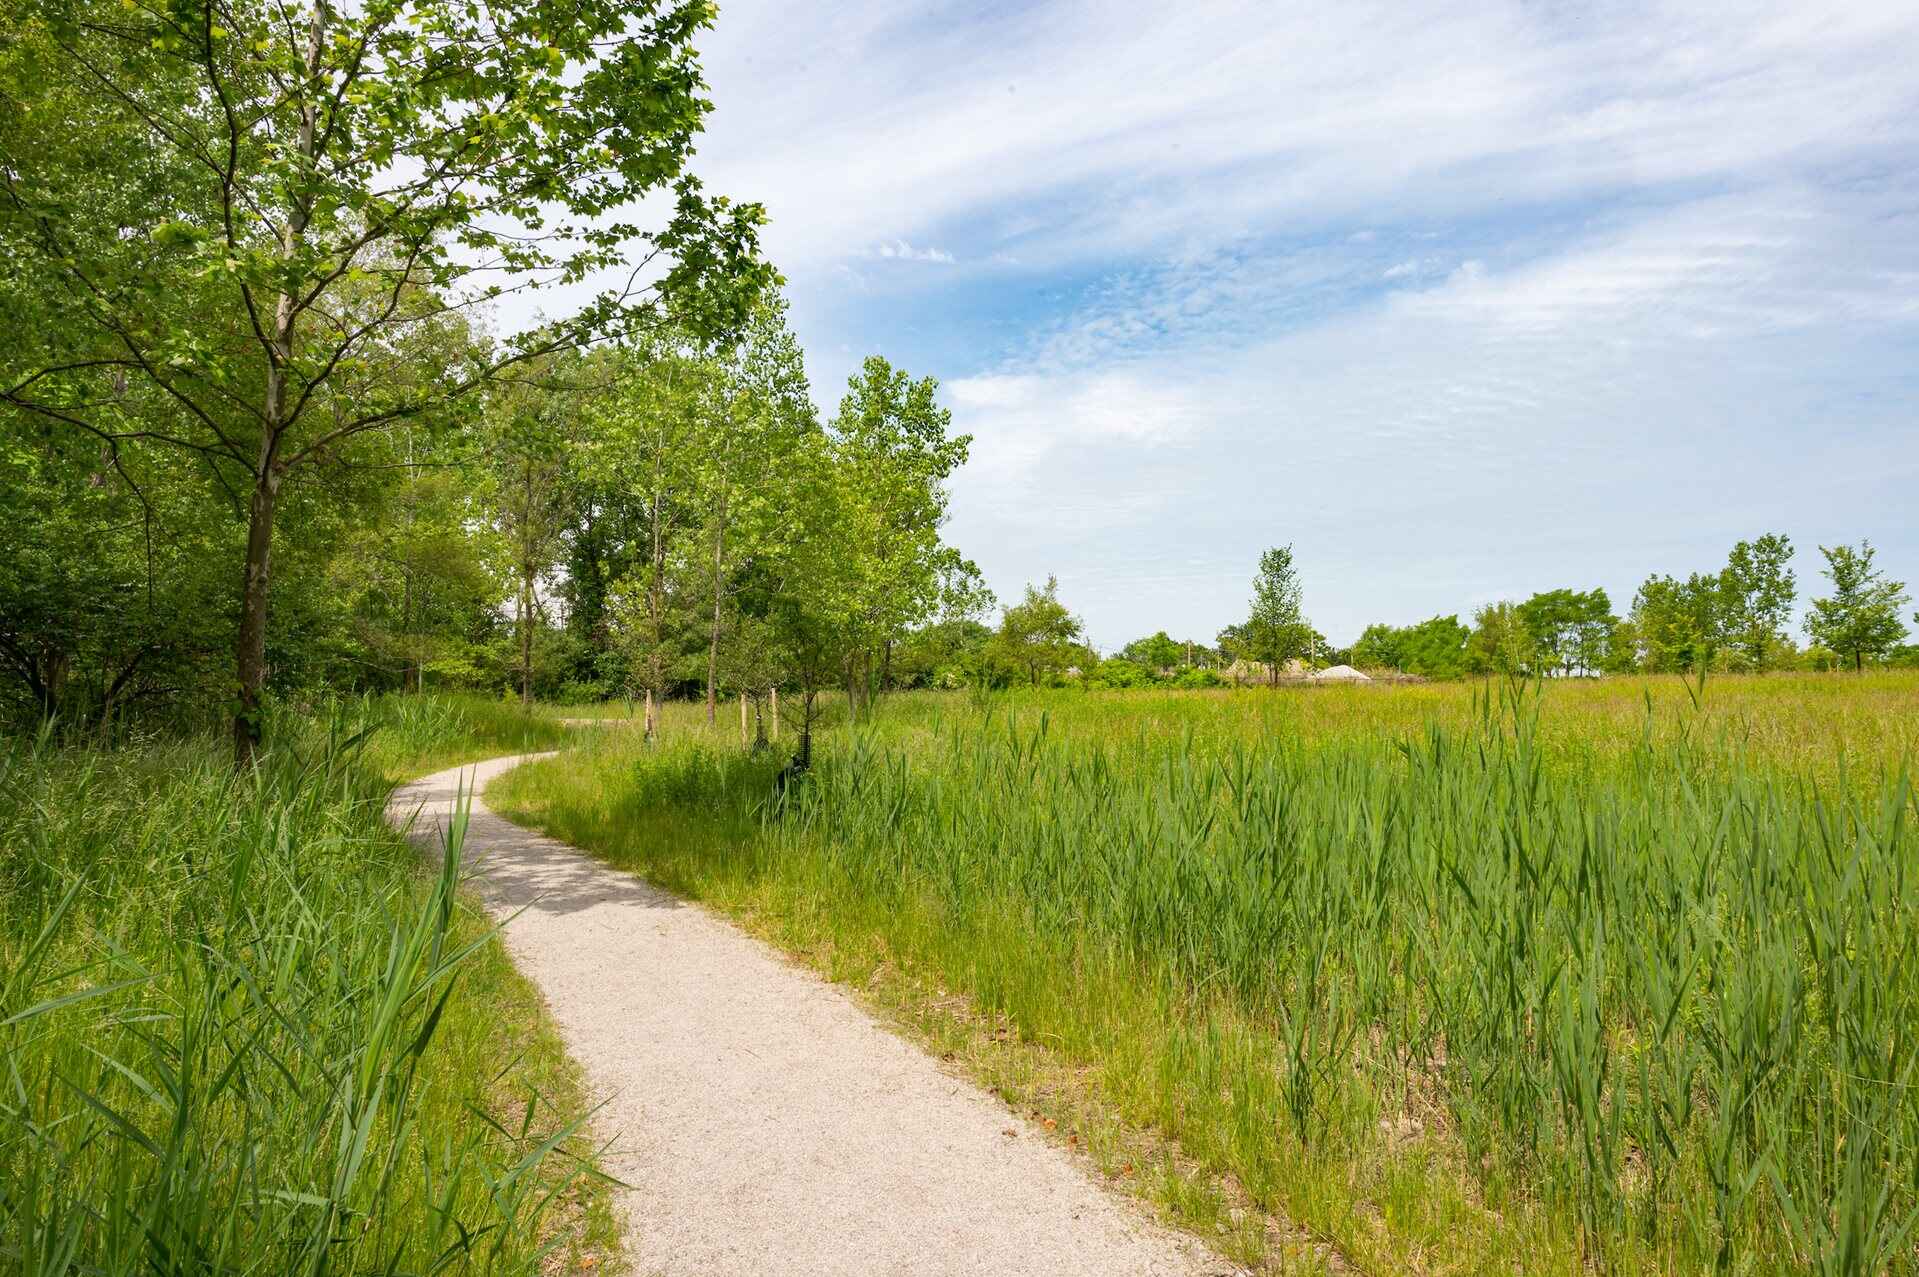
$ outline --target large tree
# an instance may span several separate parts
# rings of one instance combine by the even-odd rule
[[[713,7],[665,0],[377,0],[341,7],[324,0],[269,6],[212,0],[158,6],[147,0],[6,0],[11,104],[0,134],[0,248],[39,318],[41,337],[0,355],[0,402],[94,437],[112,451],[154,443],[190,450],[242,494],[247,528],[239,594],[234,743],[244,761],[261,739],[272,543],[284,483],[336,455],[358,435],[434,413],[541,353],[654,324],[667,312],[699,331],[729,329],[771,273],[757,258],[758,208],[705,199],[684,168],[708,104],[692,45]],[[393,359],[495,296],[581,280],[617,266],[623,278],[569,317],[494,343],[470,343],[457,360]],[[670,222],[649,233],[624,218],[638,199],[676,191]]]
[[[1833,583],[1831,596],[1814,600],[1805,622],[1806,633],[1820,644],[1854,660],[1855,670],[1862,669],[1867,656],[1879,657],[1901,641],[1907,632],[1900,610],[1910,601],[1903,582],[1891,580],[1872,564],[1876,553],[1868,541],[1862,541],[1858,549],[1845,545],[1819,548],[1827,563],[1824,575]]]

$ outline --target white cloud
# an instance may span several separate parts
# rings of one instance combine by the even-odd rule
[[[1919,7],[1902,0],[1703,6],[1692,0],[1476,0],[1439,10],[1375,0],[1287,8],[1266,0],[1112,1],[995,7],[865,0],[809,9],[763,0],[727,0],[704,54],[718,109],[694,165],[712,190],[769,204],[768,251],[788,276],[802,338],[829,369],[876,348],[943,377],[958,426],[979,436],[956,490],[953,535],[1005,593],[1052,570],[1106,643],[1165,626],[1199,635],[1234,617],[1259,547],[1297,541],[1316,618],[1337,639],[1372,619],[1410,620],[1526,589],[1604,582],[1621,604],[1645,571],[1707,567],[1734,537],[1778,527],[1810,545],[1871,535],[1908,580],[1919,574],[1919,527],[1905,514],[1919,466],[1919,127]]]
[[[1037,366],[967,379],[952,386],[956,423],[982,440],[957,489],[953,534],[997,581],[1054,570],[1102,640],[1116,643],[1165,623],[1209,633],[1242,606],[1247,572],[1261,545],[1293,540],[1307,569],[1309,608],[1331,636],[1348,637],[1370,620],[1410,621],[1524,588],[1604,584],[1622,608],[1646,571],[1711,567],[1734,538],[1780,528],[1799,537],[1912,543],[1898,496],[1919,474],[1909,375],[1886,354],[1919,341],[1919,316],[1904,285],[1919,268],[1919,245],[1882,222],[1796,191],[1705,204],[1607,230],[1552,258],[1502,271],[1471,260],[1425,289],[1388,294],[1358,311],[1219,354],[1173,345],[1115,360],[1103,336],[1152,300],[1118,294],[1038,341]],[[1070,493],[1072,509],[1055,522],[1059,496]]]
[[[883,241],[860,255],[882,259],[950,264],[955,263],[955,257],[948,251],[933,247],[915,247],[902,239]]]
[[[843,4],[824,14],[758,0],[731,0],[707,44],[718,109],[699,162],[717,190],[771,202],[770,242],[785,268],[801,273],[859,243],[962,225],[982,242],[1060,260],[1361,215],[1369,228],[1417,210],[1443,217],[1482,207],[1491,191],[1507,202],[1738,176],[1799,165],[1822,153],[1912,140],[1918,94],[1908,68],[1919,43],[1919,10],[1907,4],[1837,3],[1723,11],[1685,1],[1594,8],[1505,2],[1430,10],[1384,2],[1285,8],[1250,0],[1169,7],[1140,0],[976,12],[948,5]]]

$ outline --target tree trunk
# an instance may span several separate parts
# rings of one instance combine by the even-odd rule
[[[534,608],[533,581],[524,573],[524,566],[520,583],[519,622],[521,657],[521,701],[523,708],[531,705],[530,682],[532,651],[532,631]]]
[[[406,471],[406,498],[405,541],[402,553],[403,599],[401,628],[404,642],[402,677],[402,692],[415,693],[419,691],[419,652],[413,629],[414,554],[418,475],[414,470],[414,431],[409,427],[407,432]]]
[[[522,504],[519,521],[520,543],[519,560],[521,595],[521,700],[523,708],[531,705],[530,683],[531,679],[532,635],[536,604],[535,590],[537,573],[534,558],[534,486],[533,461],[529,455],[523,466]]]
[[[654,480],[650,505],[651,571],[648,586],[648,606],[650,629],[648,665],[649,693],[664,699],[662,648],[663,638],[663,582],[666,553],[663,506],[665,485],[663,477],[663,447],[656,447],[654,458]],[[652,733],[651,716],[649,711],[649,739]]]
[[[262,698],[266,672],[265,648],[273,523],[280,479],[276,463],[268,461],[258,475],[250,502],[249,526],[241,594],[241,613],[237,644],[237,705],[232,727],[236,767],[250,763],[263,739]],[[278,398],[278,391],[270,393],[270,398]],[[263,449],[270,454],[271,444]]]
[[[718,653],[722,618],[724,526],[725,510],[723,501],[715,529],[713,556],[713,602],[707,678],[707,704],[709,727],[716,722],[716,686]]]
[[[243,573],[240,623],[236,647],[237,699],[233,728],[236,767],[250,763],[263,739],[263,692],[266,673],[265,647],[273,522],[283,472],[278,453],[287,422],[287,374],[295,346],[296,300],[290,292],[281,292],[277,299],[263,386],[261,443],[249,513],[248,538]],[[297,197],[280,240],[283,258],[291,260],[299,250],[311,213],[310,199]],[[316,81],[325,39],[327,5],[316,2],[311,17],[305,63],[308,83]],[[316,107],[311,99],[303,104],[295,149],[310,164],[315,151]]]

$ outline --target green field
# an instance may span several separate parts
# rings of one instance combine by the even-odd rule
[[[482,700],[352,701],[328,718],[282,724],[259,772],[234,774],[224,738],[94,749],[19,738],[0,744],[0,1273],[28,1274],[413,1272],[532,1273],[604,1259],[617,1238],[589,1145],[578,1136],[584,1093],[533,989],[514,971],[486,921],[450,873],[432,873],[382,816],[392,780],[454,762],[559,743],[560,729]]]
[[[1912,1272],[1919,1196],[1919,999],[1915,803],[1908,769],[1919,741],[1919,674],[1776,676],[1688,684],[1678,679],[1192,692],[892,696],[859,729],[829,728],[805,782],[776,786],[782,756],[741,750],[736,715],[708,730],[702,706],[671,705],[657,745],[632,732],[589,733],[575,755],[521,768],[493,786],[493,805],[732,914],[828,972],[1087,1149],[1099,1167],[1244,1259],[1289,1269],[1350,1261],[1370,1271]]]

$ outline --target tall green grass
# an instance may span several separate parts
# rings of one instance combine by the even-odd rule
[[[347,706],[328,727],[286,721],[259,771],[235,775],[220,741],[193,740],[119,750],[61,749],[44,739],[0,742],[0,1273],[525,1273],[608,1232],[575,1133],[580,1116],[576,1080],[484,921],[460,898],[458,830],[434,874],[383,821],[389,773],[552,739],[472,705],[416,701]]]
[[[278,710],[268,735],[284,755],[300,758],[328,748],[344,733],[362,733],[361,762],[397,780],[467,762],[506,754],[546,752],[564,747],[572,738],[566,725],[513,704],[471,694],[398,695],[385,694],[338,698],[295,709]]]
[[[1370,1265],[1438,1270],[1900,1273],[1914,1270],[1919,1200],[1919,880],[1908,723],[1878,723],[1826,689],[1910,705],[1919,680],[1694,686],[1652,681],[1606,688],[1358,689],[1344,693],[1019,698],[987,718],[950,699],[897,702],[872,730],[834,742],[807,783],[775,791],[771,768],[684,727],[658,748],[601,740],[585,762],[522,769],[496,787],[496,801],[682,890],[767,919],[802,949],[856,951],[927,972],[1094,1072],[1107,1102]]]

